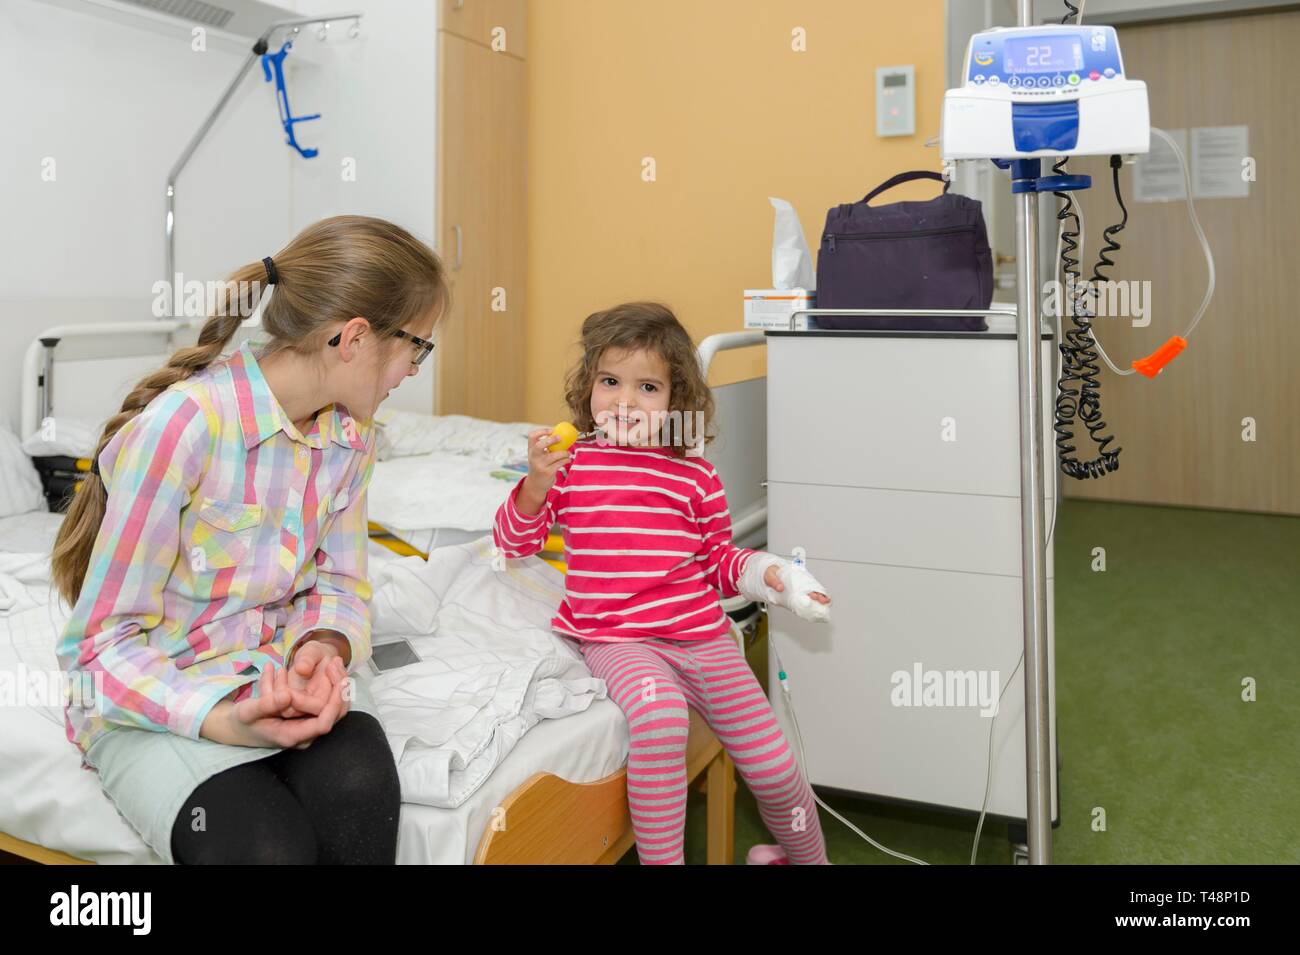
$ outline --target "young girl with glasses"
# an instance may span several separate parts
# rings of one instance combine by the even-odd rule
[[[393,863],[401,795],[393,757],[370,700],[347,676],[370,656],[366,491],[375,461],[374,411],[429,353],[433,329],[447,306],[448,288],[442,264],[427,246],[391,222],[344,215],[310,225],[278,253],[235,271],[225,291],[254,287],[252,301],[227,301],[203,327],[196,342],[138,383],[102,431],[92,470],[72,502],[52,555],[53,580],[73,611],[56,649],[63,667],[99,689],[93,700],[66,707],[67,733],[124,817],[163,860],[185,863]],[[222,354],[269,284],[275,286],[260,321],[270,340],[260,349],[246,342],[225,359]]]

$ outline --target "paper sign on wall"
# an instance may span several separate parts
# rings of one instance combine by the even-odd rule
[[[1150,152],[1137,158],[1134,168],[1134,194],[1136,201],[1145,202],[1184,200],[1186,196],[1186,188],[1182,168],[1173,150],[1162,138],[1152,135],[1150,142]],[[1168,129],[1167,133],[1177,142],[1185,157],[1189,159],[1187,129]]]
[[[1249,197],[1249,181],[1243,177],[1243,162],[1248,156],[1248,125],[1196,128],[1188,129],[1170,129],[1166,131],[1178,144],[1188,162],[1194,199]],[[1183,174],[1174,152],[1162,138],[1152,135],[1149,153],[1138,157],[1134,167],[1134,199],[1140,202],[1183,200],[1186,196]]]
[[[1247,125],[1193,128],[1191,132],[1191,167],[1194,198],[1224,198],[1247,197],[1249,193],[1249,182],[1243,177],[1243,161],[1249,154]]]

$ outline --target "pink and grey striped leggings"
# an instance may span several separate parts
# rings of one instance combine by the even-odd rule
[[[682,864],[687,786],[685,758],[688,728],[688,703],[704,717],[736,765],[738,772],[757,800],[763,821],[794,864],[826,864],[825,846],[814,799],[770,705],[732,636],[696,642],[657,639],[626,643],[582,642],[581,648],[591,672],[607,684],[609,694],[628,718],[631,739],[628,763],[628,797],[638,854],[642,864]]]

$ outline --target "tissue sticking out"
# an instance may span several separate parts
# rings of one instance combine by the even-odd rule
[[[815,289],[815,276],[812,257],[798,216],[791,203],[783,199],[768,197],[775,213],[772,253],[772,288],[777,289]]]
[[[775,211],[772,253],[772,285],[765,289],[745,289],[743,327],[748,329],[803,330],[816,326],[812,317],[801,312],[815,307],[815,275],[812,256],[796,211],[788,201],[773,197],[768,198]]]

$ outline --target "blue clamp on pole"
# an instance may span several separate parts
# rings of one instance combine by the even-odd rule
[[[1083,190],[1091,187],[1091,175],[1061,175],[1041,176],[1041,159],[1033,158],[1012,160],[990,159],[998,168],[1011,171],[1012,185],[1012,194],[1019,194],[1031,192],[1059,192]]]
[[[1029,192],[1061,192],[1083,190],[1091,187],[1091,177],[1087,175],[1052,175],[1034,179],[1013,181],[1012,186],[1013,194]]]
[[[316,114],[294,117],[289,106],[283,68],[283,62],[292,46],[291,41],[285,41],[278,53],[261,55],[265,81],[271,82],[273,71],[281,122],[286,134],[286,142],[304,158],[313,158],[319,153],[316,148],[304,148],[297,143],[293,127],[297,123],[319,119],[321,114]]]
[[[1018,183],[1036,180],[1040,177],[1042,164],[1040,159],[1032,158],[1030,159],[1016,159],[1009,162],[1014,192]]]

